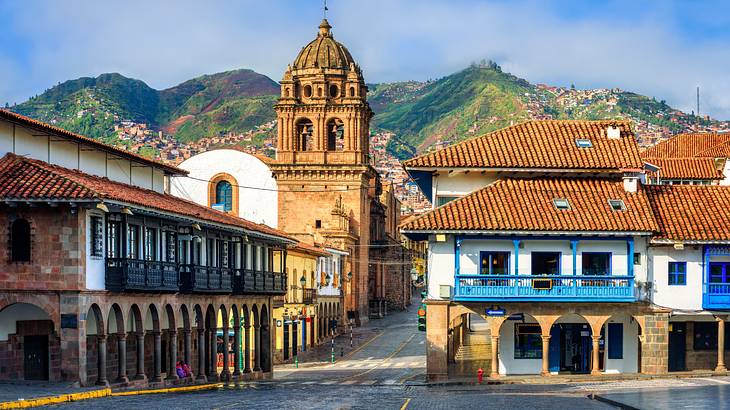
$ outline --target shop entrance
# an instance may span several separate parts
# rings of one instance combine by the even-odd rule
[[[24,360],[24,380],[48,380],[49,369],[48,366],[48,335],[35,335],[33,336],[24,336],[23,340]]]
[[[561,323],[552,325],[549,352],[549,367],[551,372],[590,373],[590,360],[592,347],[590,326],[588,324],[574,323]]]

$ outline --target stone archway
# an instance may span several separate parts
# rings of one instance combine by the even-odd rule
[[[217,317],[216,310],[212,305],[208,305],[205,322],[206,326],[206,346],[207,360],[206,371],[208,382],[218,381],[217,362]]]
[[[145,334],[145,339],[144,343],[146,348],[152,348],[151,362],[145,361],[145,373],[152,376],[149,377],[150,382],[161,382],[162,364],[161,327],[158,310],[154,304],[149,304],[145,314],[144,324]]]
[[[250,313],[247,305],[242,306],[243,334],[243,373],[246,374],[251,372],[251,353],[252,349],[251,344],[251,322]]]
[[[197,381],[207,381],[206,371],[207,365],[207,358],[205,344],[206,346],[206,323],[204,314],[200,305],[196,304],[194,307],[194,314],[196,333],[196,340],[197,358],[193,372],[197,375]]]
[[[0,370],[0,379],[7,380],[59,380],[61,374],[59,366],[53,366],[50,356],[60,356],[60,344],[55,325],[50,314],[43,307],[32,303],[16,302],[3,306],[0,310],[0,348],[3,352],[4,364]]]
[[[621,313],[612,316],[599,325],[597,333],[604,342],[600,345],[599,354],[599,370],[609,374],[614,373],[638,373],[640,368],[640,347],[639,343],[640,329],[639,323],[629,314]]]
[[[271,353],[270,318],[267,306],[263,304],[260,314],[260,333],[261,351],[260,356],[261,370],[264,372],[272,372],[271,361]]]
[[[130,308],[128,313],[127,328],[128,335],[127,339],[128,355],[134,355],[135,363],[135,375],[134,380],[146,380],[145,367],[145,332],[143,319],[140,308],[134,303]]]
[[[241,340],[242,334],[241,330],[242,324],[240,311],[237,305],[234,304],[231,308],[230,314],[233,337],[232,345],[233,355],[233,360],[232,360],[234,369],[232,375],[235,380],[239,379],[241,374]]]
[[[107,370],[107,336],[105,330],[103,314],[99,306],[95,303],[89,307],[86,316],[86,337],[87,383],[88,385],[93,379],[95,384],[104,386],[108,385]]]
[[[116,383],[128,383],[127,368],[127,362],[126,329],[124,319],[124,315],[120,306],[115,302],[110,308],[107,323],[107,332],[108,336],[107,345],[107,380],[114,379]]]
[[[261,326],[259,312],[258,307],[254,304],[251,311],[253,322],[254,358],[253,371],[256,372],[261,371],[261,332],[260,330]]]
[[[164,308],[164,334],[161,340],[161,357],[162,365],[165,369],[166,379],[173,381],[179,378],[176,372],[177,356],[177,339],[177,323],[175,315],[175,310],[170,304],[166,304]]]
[[[181,304],[179,310],[179,316],[182,321],[182,327],[178,327],[178,331],[182,331],[182,363],[191,369],[191,373],[189,377],[194,378],[192,371],[192,359],[191,355],[192,343],[192,331],[189,311],[186,304]],[[180,357],[180,349],[178,349],[178,357]]]

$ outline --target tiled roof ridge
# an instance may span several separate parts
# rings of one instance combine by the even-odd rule
[[[63,180],[73,185],[78,188],[81,188],[92,193],[92,197],[99,198],[103,197],[103,195],[95,190],[52,169],[47,169],[49,168],[43,165],[50,165],[51,167],[55,167],[55,165],[27,157],[21,156],[11,152],[8,152],[4,157],[0,158],[0,169],[16,164],[20,162],[25,163],[51,174],[58,178]],[[43,198],[39,197],[35,199],[45,199]],[[63,168],[65,170],[69,169]]]
[[[135,160],[163,168],[181,175],[186,175],[188,172],[177,167],[152,159],[146,158],[140,155],[113,146],[94,139],[32,118],[0,107],[0,117],[4,117],[24,123],[30,126],[40,127],[49,131],[64,135],[68,137],[74,138],[96,146],[116,152],[119,155],[126,156]]]

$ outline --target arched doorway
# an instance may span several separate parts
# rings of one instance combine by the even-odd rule
[[[592,368],[592,332],[591,327],[587,320],[578,314],[572,313],[560,317],[552,326],[550,332],[549,359],[549,369],[551,373],[561,372],[582,374],[580,373],[590,373]]]
[[[164,320],[163,324],[165,331],[164,337],[161,342],[161,358],[167,380],[178,380],[178,375],[176,374],[177,354],[177,328],[174,310],[170,304],[165,305]]]
[[[51,367],[51,355],[60,355],[60,346],[54,327],[54,322],[46,311],[36,305],[27,303],[14,303],[0,310],[0,348],[7,355],[8,361],[5,365],[7,370],[2,374],[2,378],[29,380],[57,380],[60,376],[60,369]]]
[[[127,342],[128,356],[132,361],[128,365],[128,369],[131,365],[135,370],[134,380],[146,380],[145,369],[145,334],[142,316],[140,308],[134,303],[130,308],[127,317],[128,318],[126,323],[127,329]]]
[[[207,363],[206,364],[206,372],[208,382],[218,381],[217,358],[218,358],[217,345],[217,320],[216,309],[211,305],[209,305],[206,314],[206,341],[205,346]]]
[[[251,321],[249,310],[246,304],[242,309],[243,331],[243,373],[251,373]]]
[[[195,319],[194,324],[196,331],[196,341],[194,345],[194,348],[197,354],[195,354],[195,364],[193,368],[193,373],[197,375],[197,381],[206,381],[207,379],[205,372],[207,360],[205,344],[206,346],[206,331],[205,320],[201,306],[196,304],[194,307],[194,317]]]
[[[502,375],[541,374],[542,365],[542,356],[543,352],[542,329],[537,320],[529,314],[517,313],[512,313],[509,318],[502,323],[499,329],[499,344],[497,348],[498,356],[498,372]],[[474,330],[483,330],[483,328],[474,323]]]
[[[146,310],[144,322],[145,338],[144,342],[146,349],[151,349],[153,355],[148,355],[152,360],[145,360],[145,371],[149,376],[150,382],[162,382],[161,374],[162,370],[162,357],[161,328],[157,306],[150,304]]]
[[[639,341],[640,327],[637,321],[631,316],[627,314],[618,314],[610,317],[603,325],[600,332],[599,349],[599,370],[609,374],[622,373],[638,373],[640,368],[640,354]]]

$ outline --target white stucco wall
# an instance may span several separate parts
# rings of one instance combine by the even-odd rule
[[[723,169],[723,174],[724,178],[718,182],[721,185],[730,185],[730,159],[726,159]]]
[[[179,167],[190,172],[189,177],[174,177],[171,181],[171,194],[208,206],[208,181],[218,174],[223,173],[229,174],[235,178],[239,186],[253,187],[258,189],[239,188],[239,216],[245,219],[277,228],[278,220],[278,203],[277,184],[266,164],[252,155],[235,150],[221,149],[206,152],[196,155],[181,163]]]
[[[11,305],[0,311],[0,341],[7,341],[10,334],[15,334],[17,331],[16,321],[34,320],[49,320],[50,318],[44,310],[34,305],[23,303],[19,303]]]
[[[492,183],[497,179],[495,173],[491,173],[471,172],[467,173],[463,172],[443,172],[432,177],[432,186],[434,202],[434,208],[437,202],[435,200],[437,196],[465,196],[486,186]]]
[[[542,359],[514,359],[515,332],[515,324],[524,322],[509,321],[505,321],[500,330],[499,353],[498,352],[499,364],[499,373],[505,375],[534,374],[540,374],[542,367]],[[524,323],[537,323],[535,320],[526,316]]]
[[[92,238],[92,231],[91,216],[96,216],[101,217],[105,225],[105,213],[95,210],[90,210],[86,212],[86,242],[86,288],[90,290],[105,290],[105,256],[92,256],[92,249],[93,245]],[[106,255],[106,227],[104,230],[104,237],[102,255]]]
[[[702,310],[702,283],[703,279],[702,250],[701,246],[686,246],[681,251],[669,246],[664,247],[651,247],[650,252],[651,262],[652,302],[660,306],[686,310]],[[687,262],[687,276],[686,285],[668,285],[668,268],[669,262]]]
[[[60,136],[50,137],[32,129],[13,124],[5,120],[0,119],[0,157],[9,152],[58,165],[66,168],[77,169],[89,174],[108,178],[112,180],[148,189],[152,189],[158,192],[164,192],[164,171],[150,165],[103,152],[88,145],[80,144]],[[130,180],[130,171],[132,176]]]
[[[605,373],[638,373],[638,324],[625,314],[608,319],[607,323],[621,323],[623,326],[623,359],[608,359],[609,339],[608,332],[609,334],[608,326],[605,324],[605,348],[604,353]]]

